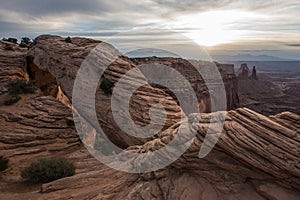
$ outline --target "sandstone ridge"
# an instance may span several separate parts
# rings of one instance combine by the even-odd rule
[[[190,147],[176,162],[162,170],[145,174],[129,174],[111,169],[102,164],[89,154],[78,137],[74,125],[71,110],[73,83],[80,65],[92,49],[102,42],[83,38],[72,38],[72,43],[66,43],[63,37],[45,35],[37,38],[29,51],[15,47],[7,49],[0,47],[0,74],[6,79],[0,83],[1,89],[0,98],[5,99],[9,98],[7,93],[6,82],[16,78],[25,79],[34,79],[38,88],[33,94],[21,95],[21,100],[13,105],[7,106],[0,102],[0,155],[10,159],[9,169],[1,173],[1,199],[188,199],[277,199],[298,199],[300,195],[300,167],[299,163],[300,141],[300,116],[289,112],[285,112],[267,117],[246,108],[239,108],[227,111],[219,111],[226,115],[222,133],[213,151],[203,159],[199,159],[198,154],[211,119],[219,113],[196,113],[187,115],[181,120],[182,109],[171,94],[161,88],[146,84],[134,93],[130,103],[130,116],[123,112],[124,117],[132,117],[135,123],[146,125],[149,121],[149,107],[162,100],[168,116],[161,132],[150,138],[143,139],[132,137],[119,130],[112,117],[110,103],[110,96],[98,90],[96,94],[96,108],[98,120],[110,139],[124,149],[144,153],[163,148],[178,132],[180,125],[185,125],[189,131],[196,131],[196,136]],[[30,187],[21,180],[19,171],[34,159],[44,156],[63,156],[76,164],[76,175],[48,183]],[[127,71],[136,67],[137,62],[121,55],[119,55],[104,73],[104,77],[116,83]],[[234,77],[224,74],[226,90],[232,92],[226,97],[232,100],[229,106],[236,107],[238,100],[233,100],[236,95]],[[107,43],[97,50],[108,58],[118,51]],[[127,84],[134,85],[147,79],[138,70]],[[93,127],[95,122],[88,120],[90,115],[79,107],[76,111],[86,119],[87,126]],[[187,61],[172,59],[168,60],[156,59],[161,62],[170,63],[176,68],[178,63]],[[95,133],[86,138],[92,146],[95,142]],[[196,81],[194,86],[205,90],[205,86],[197,86]],[[135,162],[128,157],[128,162]]]

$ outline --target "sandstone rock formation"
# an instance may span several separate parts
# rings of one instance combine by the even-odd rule
[[[18,45],[13,43],[2,41],[0,41],[0,61],[1,65],[0,78],[0,105],[3,105],[5,101],[7,101],[10,97],[8,93],[7,86],[8,82],[14,79],[21,78],[29,79],[27,78],[24,69],[25,65],[25,61],[24,58],[27,52],[26,49],[22,49],[18,47]]]
[[[244,80],[249,78],[249,74],[248,76],[250,70],[247,65],[247,63],[245,63],[241,64],[241,65],[238,72],[238,79]]]
[[[30,76],[34,77],[41,73],[39,70],[49,74],[47,79],[43,83],[48,82],[57,84],[68,98],[72,101],[72,94],[73,86],[77,71],[82,62],[89,52],[99,44],[99,41],[79,38],[72,38],[72,43],[66,43],[64,39],[59,37],[45,35],[40,37],[35,40],[35,44],[29,51],[27,57],[28,62],[27,66]],[[165,105],[166,113],[168,117],[165,124],[163,124],[166,128],[178,121],[181,117],[181,109],[172,98],[161,90],[153,88],[149,85],[145,85],[136,91],[130,105],[132,109],[130,111],[134,121],[141,125],[148,124],[150,119],[147,114],[150,107],[155,103],[160,102]],[[146,139],[139,139],[135,137],[131,137],[121,131],[115,123],[111,111],[110,97],[98,89],[96,95],[96,110],[99,121],[104,131],[113,134],[108,136],[112,141],[122,147],[127,147],[131,145],[144,143]],[[108,68],[103,75],[113,82],[117,82],[125,73],[136,66],[127,58],[123,56],[115,49],[111,45],[103,43],[102,47],[98,49],[98,55],[103,55],[101,64],[106,63]],[[128,84],[133,86],[142,81],[146,82],[145,78],[141,73],[136,72],[133,79],[129,80]],[[88,110],[93,109],[89,103],[81,106]],[[85,114],[85,118],[90,119],[90,113],[82,110]],[[125,119],[131,118],[126,113],[122,113]],[[91,121],[90,123],[95,127],[97,122]],[[82,90],[85,91],[87,87],[82,87]],[[41,85],[40,81],[37,81],[37,85]],[[94,74],[100,69],[96,68]],[[87,85],[99,83],[86,83]],[[129,91],[127,93],[131,94],[133,92]],[[139,98],[139,101],[134,100]],[[30,73],[35,72],[34,75]]]
[[[253,66],[251,75],[250,76],[248,75],[250,71],[249,67],[248,67],[247,63],[243,63],[242,65],[241,63],[241,66],[238,71],[238,79],[241,80],[248,80],[246,79],[258,80],[256,69],[256,66]]]
[[[131,100],[131,116],[136,123],[145,124],[149,121],[148,111],[150,106],[161,101],[165,103],[168,119],[162,131],[150,138],[142,139],[131,137],[120,131],[113,122],[110,112],[110,97],[98,89],[96,96],[96,106],[98,118],[101,125],[111,132],[108,136],[117,144],[127,150],[146,153],[162,148],[178,133],[181,124],[188,128],[187,133],[196,131],[196,136],[188,150],[173,164],[161,170],[145,174],[130,174],[114,170],[105,166],[91,156],[80,141],[72,122],[70,102],[72,103],[72,91],[75,75],[81,63],[88,54],[99,42],[92,40],[80,38],[72,38],[72,43],[66,43],[63,38],[54,36],[42,36],[37,39],[25,58],[22,50],[9,50],[11,54],[20,55],[20,57],[11,57],[9,61],[5,59],[6,49],[0,61],[0,74],[11,80],[13,70],[18,69],[19,78],[34,78],[39,88],[34,94],[22,95],[22,99],[14,105],[8,106],[0,105],[0,155],[10,159],[9,169],[0,173],[1,180],[0,187],[0,199],[193,199],[276,199],[280,200],[291,199],[298,199],[300,194],[300,168],[299,164],[300,140],[300,116],[289,112],[267,117],[245,108],[227,111],[223,131],[214,149],[203,159],[198,158],[199,149],[203,144],[203,140],[209,125],[210,119],[217,117],[219,113],[200,113],[190,114],[181,121],[179,117],[182,111],[170,94],[160,89],[147,84],[135,92]],[[76,166],[76,175],[40,185],[32,185],[23,182],[20,177],[20,170],[27,165],[34,159],[43,156],[63,156],[72,161]],[[104,76],[114,82],[118,81],[124,73],[136,66],[129,58],[119,55],[105,72]],[[102,48],[98,49],[99,53],[106,54],[107,61],[116,50],[110,45],[105,44]],[[145,80],[144,76],[137,71],[134,79],[125,83],[134,85],[139,80]],[[78,107],[77,112],[84,116],[88,125],[93,126],[95,122],[88,120],[90,116]],[[5,94],[5,84],[1,82],[4,89],[1,88],[1,94]],[[126,159],[128,163],[135,161],[130,158],[119,158]],[[179,61],[169,60],[176,65]],[[93,139],[88,138],[93,145]],[[40,75],[45,79],[39,79]]]
[[[251,77],[251,79],[256,80],[258,80],[256,68],[256,66],[253,66]]]
[[[27,70],[32,78],[36,80],[38,86],[48,94],[54,91],[58,85],[71,101],[74,80],[80,65],[91,49],[100,43],[97,41],[79,38],[72,38],[72,43],[68,43],[62,38],[48,35],[39,37],[35,40],[34,45],[29,51],[27,57]],[[132,109],[130,111],[131,116],[124,114],[124,119],[133,118],[134,122],[140,125],[144,125],[148,124],[150,119],[147,114],[150,106],[158,102],[164,104],[168,117],[166,123],[158,122],[158,127],[163,125],[165,129],[179,120],[181,115],[181,108],[176,104],[175,100],[169,92],[154,88],[149,85],[144,85],[135,92],[130,105]],[[96,96],[96,110],[101,126],[105,132],[111,132],[110,140],[122,147],[127,147],[131,145],[144,143],[147,140],[130,137],[125,133],[122,132],[114,122],[111,111],[109,98],[98,89]],[[211,94],[213,93],[208,91],[203,80],[187,60],[168,58],[156,62],[170,65],[187,77],[196,93],[199,100],[200,108],[200,112],[211,112]],[[123,56],[109,44],[102,43],[101,48],[97,49],[97,54],[102,56],[103,60],[100,62],[96,60],[94,62],[101,64],[105,63],[109,66],[104,73],[104,77],[116,82],[127,72],[136,66],[131,60]],[[230,72],[228,65],[223,70],[221,65],[218,65],[224,81],[227,98],[227,108],[232,109],[239,106],[239,102],[237,94],[237,90],[236,79],[232,69]],[[141,81],[147,81],[141,72],[137,72],[127,84],[132,86],[136,85]],[[201,62],[196,64],[202,67],[209,66],[215,63]],[[92,110],[90,103],[81,106],[85,108],[90,107]],[[90,113],[86,112],[86,118],[90,119]],[[42,77],[39,82],[35,77]],[[95,120],[91,124],[95,127]],[[96,68],[94,73],[100,70]],[[124,93],[132,93],[130,90]],[[138,102],[134,99],[140,99]],[[85,86],[82,90],[86,90]],[[136,64],[141,64],[137,61]],[[161,99],[164,99],[162,103]]]
[[[74,162],[77,168],[76,175],[41,185],[41,190],[19,194],[14,194],[14,198],[30,199],[34,198],[45,199],[67,199],[71,198],[78,199],[86,198],[93,199],[226,199],[297,199],[299,195],[299,169],[298,165],[299,157],[299,116],[291,113],[284,113],[272,117],[272,120],[247,109],[239,109],[235,111],[229,111],[226,118],[225,127],[217,146],[205,159],[198,159],[198,153],[207,125],[207,119],[211,117],[210,114],[201,114],[200,121],[197,114],[190,117],[195,120],[191,127],[198,130],[197,138],[191,147],[180,159],[164,170],[147,174],[128,174],[110,169],[91,157],[83,147],[71,147],[68,152],[65,148],[56,148],[56,142],[50,143],[48,138],[44,143],[45,148],[39,149],[44,144],[39,144],[27,145],[26,151],[22,150],[22,154],[15,153],[9,157],[13,165],[12,169],[4,174],[3,191],[0,195],[3,199],[8,198],[12,199],[13,195],[8,192],[12,190],[7,184],[17,184],[18,169],[31,159],[46,154],[58,155],[61,149],[62,154]],[[170,128],[163,137],[136,148],[141,151],[160,148],[161,142],[176,133],[176,129]],[[21,142],[11,139],[10,149],[15,152]],[[15,174],[15,181],[4,177],[10,177],[13,170]],[[7,126],[13,123],[16,127],[16,122],[6,121]],[[22,135],[22,141],[29,137]],[[37,137],[41,133],[34,133],[33,136]],[[59,151],[49,151],[52,147]],[[45,132],[47,128],[38,129]],[[47,138],[44,133],[41,138]],[[57,134],[50,134],[50,136],[57,136]],[[25,160],[24,154],[28,155]]]
[[[147,71],[147,74],[156,73],[156,71],[151,69],[151,64],[159,64],[171,67],[181,73],[190,83],[196,94],[199,101],[200,108],[199,109],[200,112],[211,112],[211,104],[213,100],[211,96],[213,93],[209,91],[203,78],[195,68],[195,66],[202,68],[210,68],[217,67],[221,74],[226,92],[227,102],[227,109],[230,110],[239,107],[239,100],[237,92],[237,81],[236,77],[234,73],[234,65],[214,63],[202,61],[187,60],[180,58],[167,58],[152,57],[148,58],[131,58],[137,65],[149,65],[149,71]],[[162,74],[162,79],[165,79],[166,82],[170,82],[174,84],[174,87],[177,87],[177,90],[184,90],[187,88],[181,84],[182,80],[176,80],[174,75],[166,72]],[[161,88],[158,84],[155,86]],[[166,92],[169,91],[165,88]]]

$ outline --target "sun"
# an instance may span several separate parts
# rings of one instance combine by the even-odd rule
[[[209,47],[227,43],[229,43],[233,42],[238,39],[238,33],[235,33],[235,31],[226,31],[219,29],[206,29],[208,30],[203,30],[191,31],[187,33],[184,33],[185,36],[191,39],[197,43],[197,44]]]
[[[240,40],[246,35],[250,32],[242,29],[243,25],[259,18],[260,16],[254,13],[246,11],[236,11],[212,11],[203,13],[181,16],[175,19],[169,27],[175,30],[181,31],[187,37],[191,39],[200,45],[209,46],[214,46],[222,44],[229,43]]]

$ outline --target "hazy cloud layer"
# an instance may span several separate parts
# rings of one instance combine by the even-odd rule
[[[232,0],[188,0],[184,1],[180,0],[145,0],[137,2],[130,0],[120,0],[116,1],[106,0],[9,0],[1,2],[0,13],[0,36],[5,37],[11,36],[18,37],[25,35],[33,37],[43,33],[48,33],[65,35],[88,36],[104,39],[109,36],[114,35],[121,31],[144,30],[141,41],[157,39],[157,42],[164,40],[158,37],[169,34],[171,30],[181,33],[197,30],[203,28],[200,26],[195,26],[180,20],[187,16],[187,19],[193,19],[193,17],[201,16],[201,13],[225,11],[232,11],[238,15],[243,15],[240,20],[238,16],[231,16],[232,20],[224,22],[224,33],[238,34],[237,40],[239,48],[249,49],[248,47],[240,45],[250,45],[252,50],[259,49],[272,49],[277,50],[282,48],[283,52],[293,51],[293,47],[298,46],[300,42],[299,36],[300,32],[300,5],[299,1],[293,0],[271,0],[263,1],[259,0],[249,1],[244,0],[240,1]],[[129,43],[130,37],[124,38],[124,34],[122,34],[122,41]],[[212,50],[222,50],[221,46],[212,48]],[[256,45],[263,42],[260,41],[265,41],[263,46]]]
[[[287,46],[296,47],[300,47],[300,44],[286,44]]]

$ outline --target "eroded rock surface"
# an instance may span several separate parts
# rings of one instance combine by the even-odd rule
[[[212,103],[214,103],[214,98],[217,98],[218,94],[214,94],[214,92],[209,90],[205,81],[205,76],[204,79],[200,73],[205,71],[209,74],[211,68],[217,68],[221,76],[220,79],[215,80],[214,84],[219,84],[220,80],[224,84],[224,88],[226,92],[227,107],[226,105],[225,109],[229,110],[234,109],[239,107],[239,100],[237,92],[237,81],[236,77],[234,73],[234,67],[233,65],[208,62],[203,61],[187,60],[180,58],[167,58],[152,57],[148,58],[131,58],[138,66],[147,66],[146,74],[157,74],[157,70],[153,70],[153,65],[159,64],[163,66],[167,66],[172,68],[176,70],[181,74],[188,80],[196,95],[199,102],[199,112],[212,112]],[[184,85],[182,80],[177,79],[176,75],[167,71],[159,74],[164,81],[172,84],[179,94],[185,95],[184,91],[188,88]],[[186,102],[187,105],[180,105],[189,107],[190,102]],[[204,69],[198,73],[197,68]],[[167,88],[161,88],[167,92],[169,92]],[[154,85],[160,88],[162,87],[159,85]],[[173,94],[174,100],[177,97]],[[215,76],[213,76],[206,76],[211,78]]]
[[[245,108],[240,108],[235,110],[225,111],[226,116],[222,133],[214,149],[204,159],[199,159],[198,155],[208,128],[210,120],[221,113],[210,113],[192,114],[179,121],[181,109],[173,98],[164,91],[147,84],[135,92],[131,100],[131,116],[137,122],[146,124],[149,120],[147,113],[151,104],[164,100],[169,119],[161,132],[154,137],[144,140],[132,138],[119,131],[107,113],[110,109],[110,97],[99,90],[96,95],[103,102],[96,104],[97,113],[99,122],[111,132],[110,138],[122,147],[132,151],[145,153],[159,149],[170,142],[178,132],[181,125],[188,127],[186,134],[196,131],[196,135],[189,149],[173,164],[161,170],[145,174],[131,174],[118,171],[106,167],[89,154],[80,141],[72,122],[71,108],[65,102],[55,99],[52,94],[38,89],[34,94],[22,95],[20,101],[10,106],[0,105],[0,155],[9,158],[9,169],[0,173],[1,180],[0,187],[0,199],[155,199],[223,199],[243,199],[247,200],[258,199],[299,199],[300,193],[300,153],[300,116],[289,112],[281,113],[273,116],[267,117]],[[51,77],[48,82],[50,86],[56,85],[60,97],[64,100],[69,99],[72,103],[72,89],[75,75],[81,63],[88,54],[99,42],[87,39],[73,38],[71,43],[66,43],[63,38],[54,36],[40,36],[28,53],[26,69],[24,62],[20,57],[12,58],[23,61],[18,64],[14,65],[20,72],[20,78],[25,78],[33,65],[42,71],[47,77]],[[72,161],[76,167],[76,175],[40,185],[31,186],[20,179],[20,170],[37,158],[44,156],[63,156]],[[118,56],[103,75],[116,83],[124,73],[134,68],[135,64],[126,57]],[[11,72],[7,68],[9,62],[18,63],[2,59],[0,63],[0,73],[7,77]],[[135,79],[125,83],[133,85],[146,78],[137,71]],[[115,51],[108,43],[100,52],[109,54]],[[78,112],[83,114],[88,124],[93,126],[93,122],[88,121],[88,115],[78,108]],[[121,157],[130,163],[136,161],[129,158]],[[0,91],[5,93],[5,88]]]
[[[6,101],[10,99],[10,97],[8,93],[7,86],[8,82],[12,80],[17,79],[23,78],[28,79],[24,70],[25,66],[25,56],[27,52],[27,49],[19,48],[17,44],[12,43],[3,41],[0,41],[0,61],[1,65],[0,76],[0,105],[3,105]]]
[[[190,116],[200,121],[193,123],[190,127],[198,130],[197,138],[186,153],[177,161],[170,166],[162,170],[146,174],[129,174],[113,170],[105,166],[95,159],[82,147],[67,150],[62,148],[63,155],[74,162],[77,168],[76,175],[41,185],[41,189],[31,193],[15,194],[16,199],[22,195],[23,199],[39,198],[44,199],[67,199],[71,198],[78,199],[86,198],[91,199],[221,199],[297,199],[299,195],[299,122],[300,116],[290,113],[284,113],[269,118],[256,113],[248,109],[241,108],[235,111],[228,111],[221,137],[213,151],[203,159],[198,158],[199,149],[212,114],[201,114]],[[57,155],[59,151],[50,152],[49,149],[59,146],[58,142],[46,144],[42,154],[34,150],[41,147],[38,140],[34,146],[29,145],[22,156],[14,155],[9,157],[16,166],[21,166],[25,153],[29,152],[27,159],[43,155]],[[156,139],[141,146],[131,147],[143,152],[156,150],[165,144],[161,141],[171,139],[178,129],[178,125],[168,129]],[[20,141],[12,140],[11,148],[15,148]],[[12,197],[5,189],[1,197]],[[2,176],[8,177],[11,170]],[[7,121],[6,124],[16,123]],[[28,137],[23,136],[23,141]]]
[[[72,93],[74,81],[81,64],[92,49],[101,43],[100,47],[94,49],[95,53],[91,55],[88,61],[90,65],[90,74],[86,76],[80,85],[79,92],[82,96],[82,102],[81,106],[75,108],[80,110],[87,120],[91,119],[91,110],[94,109],[90,102],[88,102],[89,98],[85,95],[90,92],[86,89],[91,85],[97,85],[98,81],[101,77],[97,77],[96,81],[89,81],[92,76],[107,68],[104,72],[104,75],[100,81],[104,78],[108,79],[114,83],[118,81],[124,74],[136,66],[128,58],[123,56],[110,44],[102,43],[98,41],[80,38],[72,38],[72,43],[66,43],[63,37],[45,35],[39,37],[34,41],[35,45],[29,50],[28,54],[29,62],[27,66],[30,68],[33,66],[49,73],[54,77],[57,83],[61,88],[65,95],[72,101]],[[163,126],[166,128],[179,121],[181,117],[181,109],[171,97],[160,89],[153,88],[147,83],[145,78],[138,69],[127,79],[123,81],[129,86],[116,97],[123,99],[123,94],[133,94],[130,103],[130,115],[121,110],[126,108],[120,108],[119,113],[123,116],[124,120],[128,119],[132,117],[135,123],[142,125],[148,124],[150,120],[148,113],[149,109],[153,104],[162,103],[165,107],[167,117],[166,124],[159,120],[157,126]],[[144,143],[147,139],[131,137],[119,129],[113,118],[111,107],[110,95],[105,94],[98,88],[95,97],[97,116],[103,130],[107,133],[111,133],[108,136],[112,141],[120,146],[125,148],[131,145]],[[144,86],[135,91],[130,91],[130,87],[137,85],[141,82],[145,82]],[[95,128],[98,121],[89,121]]]

